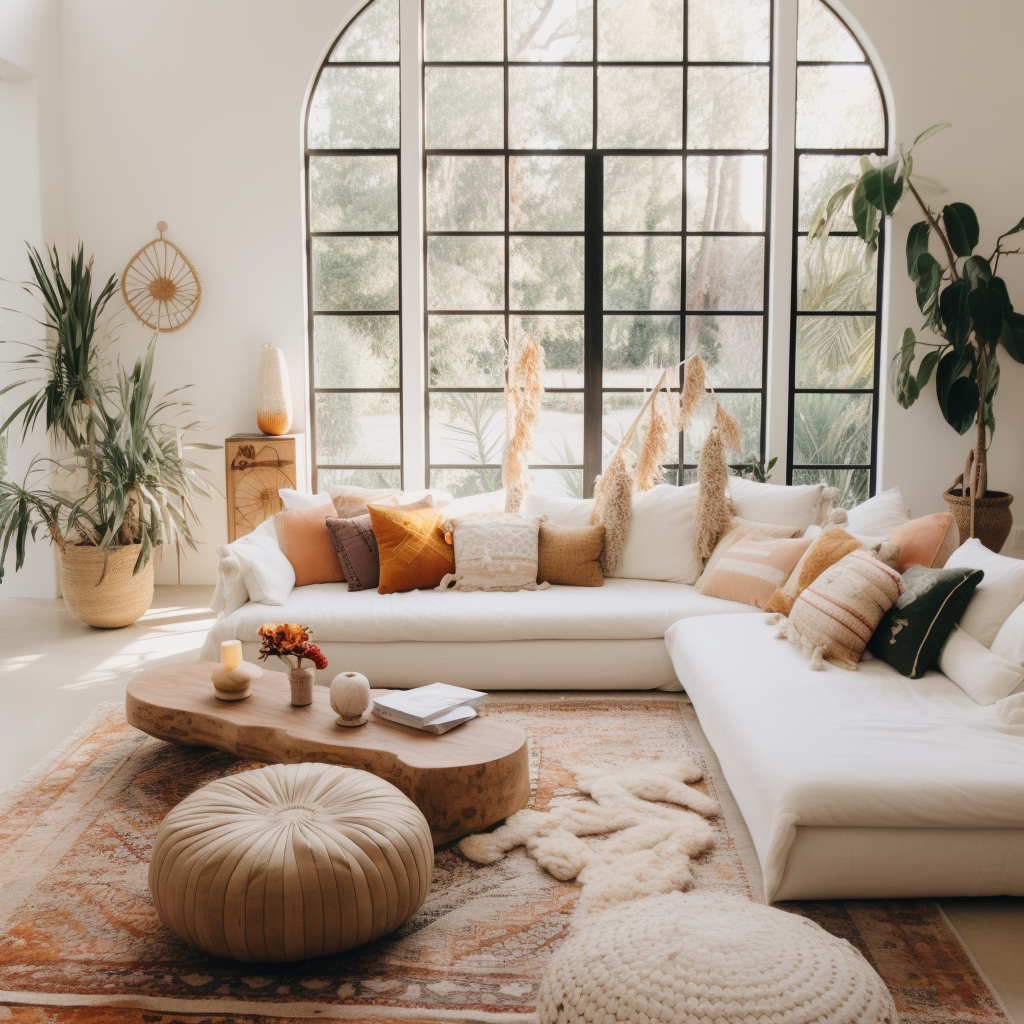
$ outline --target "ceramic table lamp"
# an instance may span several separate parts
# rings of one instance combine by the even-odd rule
[[[292,421],[292,404],[287,366],[281,349],[268,343],[263,343],[259,367],[257,386],[257,423],[260,430],[265,434],[277,436],[288,432]]]

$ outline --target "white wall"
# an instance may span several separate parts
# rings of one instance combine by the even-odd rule
[[[61,12],[64,143],[67,173],[67,238],[82,238],[104,272],[119,272],[138,247],[154,236],[157,219],[169,222],[168,237],[181,246],[200,272],[204,295],[198,315],[182,330],[159,339],[161,380],[168,387],[193,382],[200,413],[213,425],[212,440],[254,427],[255,374],[261,342],[272,341],[284,350],[291,372],[296,414],[306,411],[300,124],[307,90],[325,49],[357,0],[216,0],[139,3],[134,0],[62,0]],[[917,167],[949,185],[950,197],[972,203],[980,215],[985,245],[1024,214],[1024,196],[1017,170],[1024,162],[1024,137],[1013,129],[1024,6],[1013,0],[985,0],[964,19],[962,3],[940,0],[848,0],[846,10],[870,37],[892,91],[895,138],[907,140],[935,121],[953,121],[956,127],[921,149]],[[901,485],[916,515],[941,509],[941,492],[961,470],[971,439],[960,439],[943,423],[930,391],[909,413],[885,397],[881,486]],[[989,479],[994,487],[1013,492],[1024,509],[1024,463],[1015,440],[1024,435],[1024,368],[1005,360]],[[918,327],[921,318],[902,268],[906,230],[917,218],[909,208],[899,213],[893,234],[892,285],[885,344],[891,352],[906,326]],[[206,545],[183,561],[182,582],[211,581],[214,545],[226,535],[224,502],[202,506]],[[146,331],[123,317],[122,348],[132,355],[146,342]],[[1005,270],[1011,290],[1024,310],[1023,262]],[[158,571],[158,580],[171,582],[174,576],[173,555]],[[206,461],[223,481],[222,455],[214,452]],[[953,37],[958,73],[946,59]],[[984,101],[969,83],[982,82]]]

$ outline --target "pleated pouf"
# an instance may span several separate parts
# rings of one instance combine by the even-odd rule
[[[149,871],[150,888],[160,920],[188,943],[214,955],[248,962],[285,962],[338,953],[380,937],[396,929],[416,913],[427,895],[434,861],[429,825],[416,805],[391,784],[363,771],[322,764],[272,765],[219,780],[196,791],[172,809],[158,828]]]

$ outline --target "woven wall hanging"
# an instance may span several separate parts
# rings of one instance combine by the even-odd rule
[[[196,270],[179,248],[163,237],[168,223],[161,221],[156,225],[160,236],[144,246],[129,262],[121,279],[122,293],[126,304],[136,317],[148,326],[164,332],[177,330],[190,320],[198,308],[201,297],[201,286]]]

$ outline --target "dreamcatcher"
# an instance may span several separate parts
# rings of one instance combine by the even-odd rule
[[[160,236],[141,248],[129,262],[122,277],[121,286],[125,303],[137,318],[148,326],[162,332],[176,331],[190,320],[200,304],[201,286],[195,268],[177,247],[163,237],[168,223],[161,221],[156,225]]]

